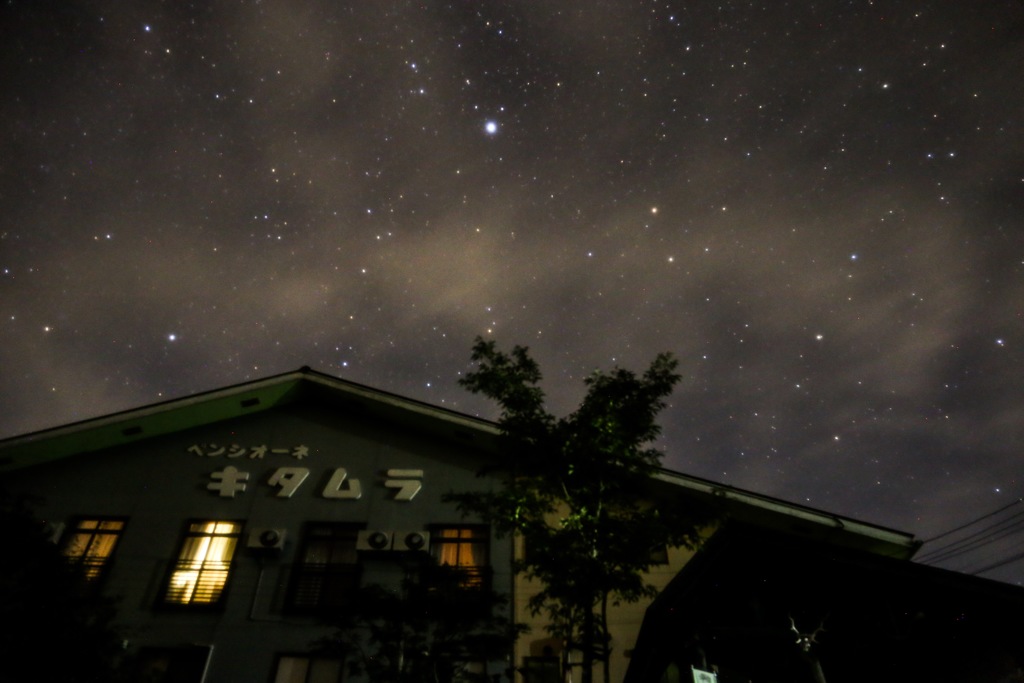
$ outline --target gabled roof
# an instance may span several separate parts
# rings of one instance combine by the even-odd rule
[[[497,423],[338,378],[305,367],[295,371],[7,439],[0,441],[0,474],[80,454],[85,454],[242,416],[250,415],[302,401],[313,401],[365,416],[399,424],[417,432],[457,442],[497,456]],[[910,558],[919,546],[912,535],[677,472],[662,469],[655,482],[666,490],[720,503],[728,516],[795,535],[809,535],[833,543],[893,557]]]
[[[359,414],[404,424],[415,430],[453,439],[482,448],[491,448],[499,429],[492,422],[338,378],[304,367],[299,370],[245,383],[11,438],[0,441],[0,473],[35,465],[72,455],[87,453],[242,416],[254,414],[303,400],[315,400],[355,411]]]

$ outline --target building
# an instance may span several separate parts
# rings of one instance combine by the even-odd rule
[[[804,681],[836,683],[926,681],[930,683],[1019,683],[1024,680],[1024,591],[1019,587],[914,563],[885,552],[867,552],[803,534],[790,534],[745,523],[726,522],[648,607],[624,683],[673,683],[693,680],[692,669],[717,673],[717,683]]]
[[[346,611],[357,587],[373,584],[397,588],[424,555],[461,568],[461,587],[468,591],[490,589],[510,597],[511,617],[532,627],[505,656],[470,663],[471,670],[498,683],[546,683],[579,676],[573,652],[566,652],[524,608],[535,586],[512,575],[511,560],[524,547],[463,516],[442,498],[446,492],[478,490],[496,482],[476,474],[496,454],[496,426],[490,422],[302,369],[295,372],[0,442],[0,469],[6,489],[43,498],[38,510],[84,586],[119,598],[118,624],[126,639],[125,661],[148,680],[184,682],[269,681],[276,683],[352,680],[340,657],[319,651],[314,644],[336,632],[323,618]],[[857,581],[855,567],[872,567],[869,594],[890,603],[923,568],[908,562],[918,545],[911,535],[676,473],[662,472],[644,496],[684,496],[715,510],[720,523],[707,530],[709,540],[698,553],[668,547],[648,578],[663,591],[652,604],[618,605],[611,615],[610,681],[669,683],[688,679],[690,666],[718,667],[723,680],[772,680],[803,665],[784,618],[792,615],[806,631],[825,617],[814,610],[838,596],[821,588]],[[956,583],[955,594],[983,605],[990,620],[1001,614],[985,595],[1020,601],[1018,590],[928,570],[936,594]],[[787,576],[791,601],[765,598]],[[760,669],[739,665],[753,653],[773,664]],[[850,652],[824,648],[821,657],[848,658]],[[840,569],[830,561],[841,556],[853,563]],[[739,638],[745,623],[760,630]],[[842,614],[856,612],[856,603],[845,602]]]
[[[141,672],[171,671],[160,681],[338,681],[342,663],[310,655],[312,643],[334,632],[321,618],[344,605],[357,585],[371,583],[398,586],[412,556],[425,550],[441,561],[463,567],[475,583],[511,595],[511,541],[491,538],[487,527],[466,520],[440,497],[450,490],[472,490],[490,483],[475,476],[495,431],[490,423],[305,370],[5,441],[0,446],[4,485],[11,491],[41,496],[39,512],[52,526],[54,538],[80,570],[82,581],[119,598],[118,623],[127,640],[127,653]]]

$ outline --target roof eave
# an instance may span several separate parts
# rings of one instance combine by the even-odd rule
[[[909,560],[921,545],[912,534],[842,516],[734,487],[668,470],[661,470],[656,476],[657,480],[729,503],[735,503],[740,508],[791,522],[788,526],[812,533],[817,533],[847,540],[848,544],[877,554]]]

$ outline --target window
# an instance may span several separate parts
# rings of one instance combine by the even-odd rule
[[[561,683],[563,679],[559,657],[551,655],[545,656],[527,656],[523,658],[523,667],[522,672],[525,683]]]
[[[300,655],[280,655],[277,661],[274,683],[338,683],[341,679],[343,665],[342,660],[335,658]]]
[[[211,651],[210,646],[185,646],[181,647],[143,647],[135,658],[132,681],[144,681],[148,683],[201,683],[204,679]]]
[[[308,612],[321,612],[346,605],[359,584],[360,572],[356,547],[357,536],[361,525],[338,523],[312,523],[307,525],[303,541],[293,570],[290,591],[289,606],[293,611]]]
[[[70,533],[67,537],[62,551],[68,563],[79,578],[84,589],[89,592],[96,591],[108,571],[114,551],[126,524],[126,520],[122,518],[80,518],[74,522]]]
[[[489,582],[489,528],[481,525],[466,526],[436,527],[431,528],[431,553],[438,564],[459,568],[465,573],[461,585],[466,588],[485,588]]]
[[[197,521],[189,524],[177,559],[172,568],[163,600],[166,605],[218,605],[222,599],[229,575],[232,558],[240,536],[242,524],[238,522],[224,521]]]

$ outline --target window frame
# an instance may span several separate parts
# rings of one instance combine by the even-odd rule
[[[550,681],[563,681],[561,657],[554,654],[547,655],[527,655],[522,657],[522,666],[520,670],[524,683],[550,683]]]
[[[121,516],[91,515],[80,515],[71,519],[61,540],[61,554],[77,581],[80,589],[86,594],[94,595],[102,588],[113,565],[115,555],[128,523],[128,518]],[[101,538],[113,538],[110,546],[102,555],[90,554],[90,550],[94,548]],[[76,537],[88,536],[81,553],[69,554]],[[120,527],[115,530],[102,528],[102,524],[120,523]],[[90,528],[82,525],[93,522],[96,527]]]
[[[179,538],[175,558],[169,562],[168,570],[158,600],[158,606],[164,609],[196,611],[223,609],[234,572],[235,558],[242,541],[245,524],[241,519],[188,519]],[[234,539],[226,559],[209,559],[210,546],[213,539]],[[193,572],[197,573],[190,590],[183,587],[182,591],[191,590],[187,599],[176,599],[174,583],[176,578]],[[212,599],[197,599],[196,595],[204,579],[204,574],[215,574],[224,573],[223,580],[213,579],[214,589]],[[203,557],[197,561],[195,557],[190,558],[186,556],[190,548],[190,541],[204,538],[212,540],[203,547],[199,544]],[[234,524],[235,530],[229,533],[220,532],[215,528],[211,533],[193,529],[205,525],[219,525]]]
[[[277,683],[281,674],[280,670],[282,661],[287,658],[303,660],[306,660],[307,666],[302,683],[310,683],[314,674],[313,666],[316,661],[336,662],[338,666],[338,672],[337,683],[341,683],[345,677],[345,659],[341,657],[315,654],[307,652],[279,652],[275,654],[273,670],[271,672],[270,683]],[[290,680],[284,683],[292,683]]]
[[[427,526],[430,533],[430,555],[439,566],[450,566],[464,571],[467,575],[460,583],[461,588],[469,590],[489,590],[491,586],[492,569],[491,556],[491,527],[485,524],[434,524]],[[461,562],[463,549],[476,544],[481,547],[478,557],[483,559],[483,564],[470,564]],[[456,565],[444,561],[442,546],[456,546]],[[442,532],[455,530],[460,533],[465,532],[473,533],[482,532],[480,537],[443,537]]]
[[[362,564],[357,545],[359,532],[365,529],[365,524],[352,522],[305,522],[300,544],[291,568],[285,604],[286,611],[295,614],[320,615],[343,608],[349,604],[361,584]],[[351,553],[352,562],[310,562],[306,559],[317,542],[325,544],[328,555]],[[321,532],[328,532],[324,535],[317,535]]]

